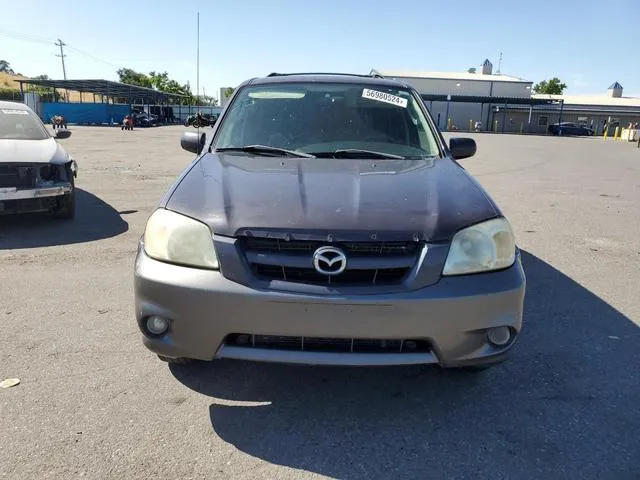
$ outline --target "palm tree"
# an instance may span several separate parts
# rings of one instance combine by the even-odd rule
[[[0,72],[2,72],[14,75],[15,73],[11,68],[9,62],[8,62],[5,60],[0,60]]]

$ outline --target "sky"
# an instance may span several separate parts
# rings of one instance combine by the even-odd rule
[[[401,0],[394,2],[355,0],[236,0],[228,3],[217,0],[136,0],[85,1],[67,0],[61,3],[41,0],[30,0],[28,12],[21,8],[3,9],[0,27],[0,58],[8,61],[14,70],[27,76],[47,74],[52,78],[62,78],[60,51],[53,43],[59,38],[69,45],[65,48],[67,76],[71,79],[117,79],[116,70],[124,66],[141,72],[164,71],[181,83],[189,82],[194,92],[197,85],[197,12],[200,16],[200,92],[217,98],[220,87],[234,87],[246,79],[274,72],[328,72],[368,73],[372,68],[383,70],[438,71],[465,71],[471,67],[479,68],[486,57],[493,61],[495,74],[502,51],[501,72],[536,82],[557,76],[568,85],[567,94],[602,94],[616,80],[624,86],[624,96],[640,96],[640,64],[637,60],[638,16],[638,0],[619,0],[615,2],[576,0],[537,2],[517,0]]]

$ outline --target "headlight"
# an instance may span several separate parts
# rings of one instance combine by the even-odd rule
[[[456,233],[453,239],[443,271],[443,275],[457,275],[497,270],[511,266],[515,260],[515,242],[513,233],[509,223],[505,218],[497,218],[467,228]]]
[[[208,226],[198,221],[171,211],[163,209],[158,209],[152,214],[147,223],[144,235],[144,250],[148,256],[161,261],[209,269],[218,269],[219,266],[213,243],[212,234]]]

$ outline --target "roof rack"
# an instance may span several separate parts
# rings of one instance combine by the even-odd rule
[[[266,77],[289,76],[318,75],[324,75],[347,76],[351,76],[371,78],[385,78],[378,73],[366,74],[339,73],[333,72],[313,72],[291,73],[283,73],[273,72],[269,74]]]

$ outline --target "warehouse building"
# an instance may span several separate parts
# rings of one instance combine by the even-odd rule
[[[622,86],[617,82],[611,85],[606,94],[598,95],[544,95],[532,94],[533,82],[515,76],[493,73],[492,63],[488,59],[483,62],[481,71],[471,68],[465,72],[412,72],[375,69],[370,73],[399,80],[411,85],[421,94],[434,119],[442,130],[471,130],[492,131],[500,133],[546,133],[549,125],[559,122],[575,122],[590,126],[600,135],[607,128],[611,134],[616,126],[626,127],[630,123],[640,122],[640,98],[624,97]]]
[[[606,128],[608,135],[612,135],[617,127],[625,128],[630,124],[640,123],[640,97],[623,97],[623,86],[615,81],[608,89],[606,94],[596,95],[533,95],[534,98],[562,101],[562,121],[582,124],[592,127],[597,135],[602,135]],[[546,133],[549,124],[554,122],[558,114],[558,108],[543,108],[536,111],[535,121],[531,128],[532,133]],[[517,107],[508,110],[508,116],[516,122],[523,120],[528,113]]]

